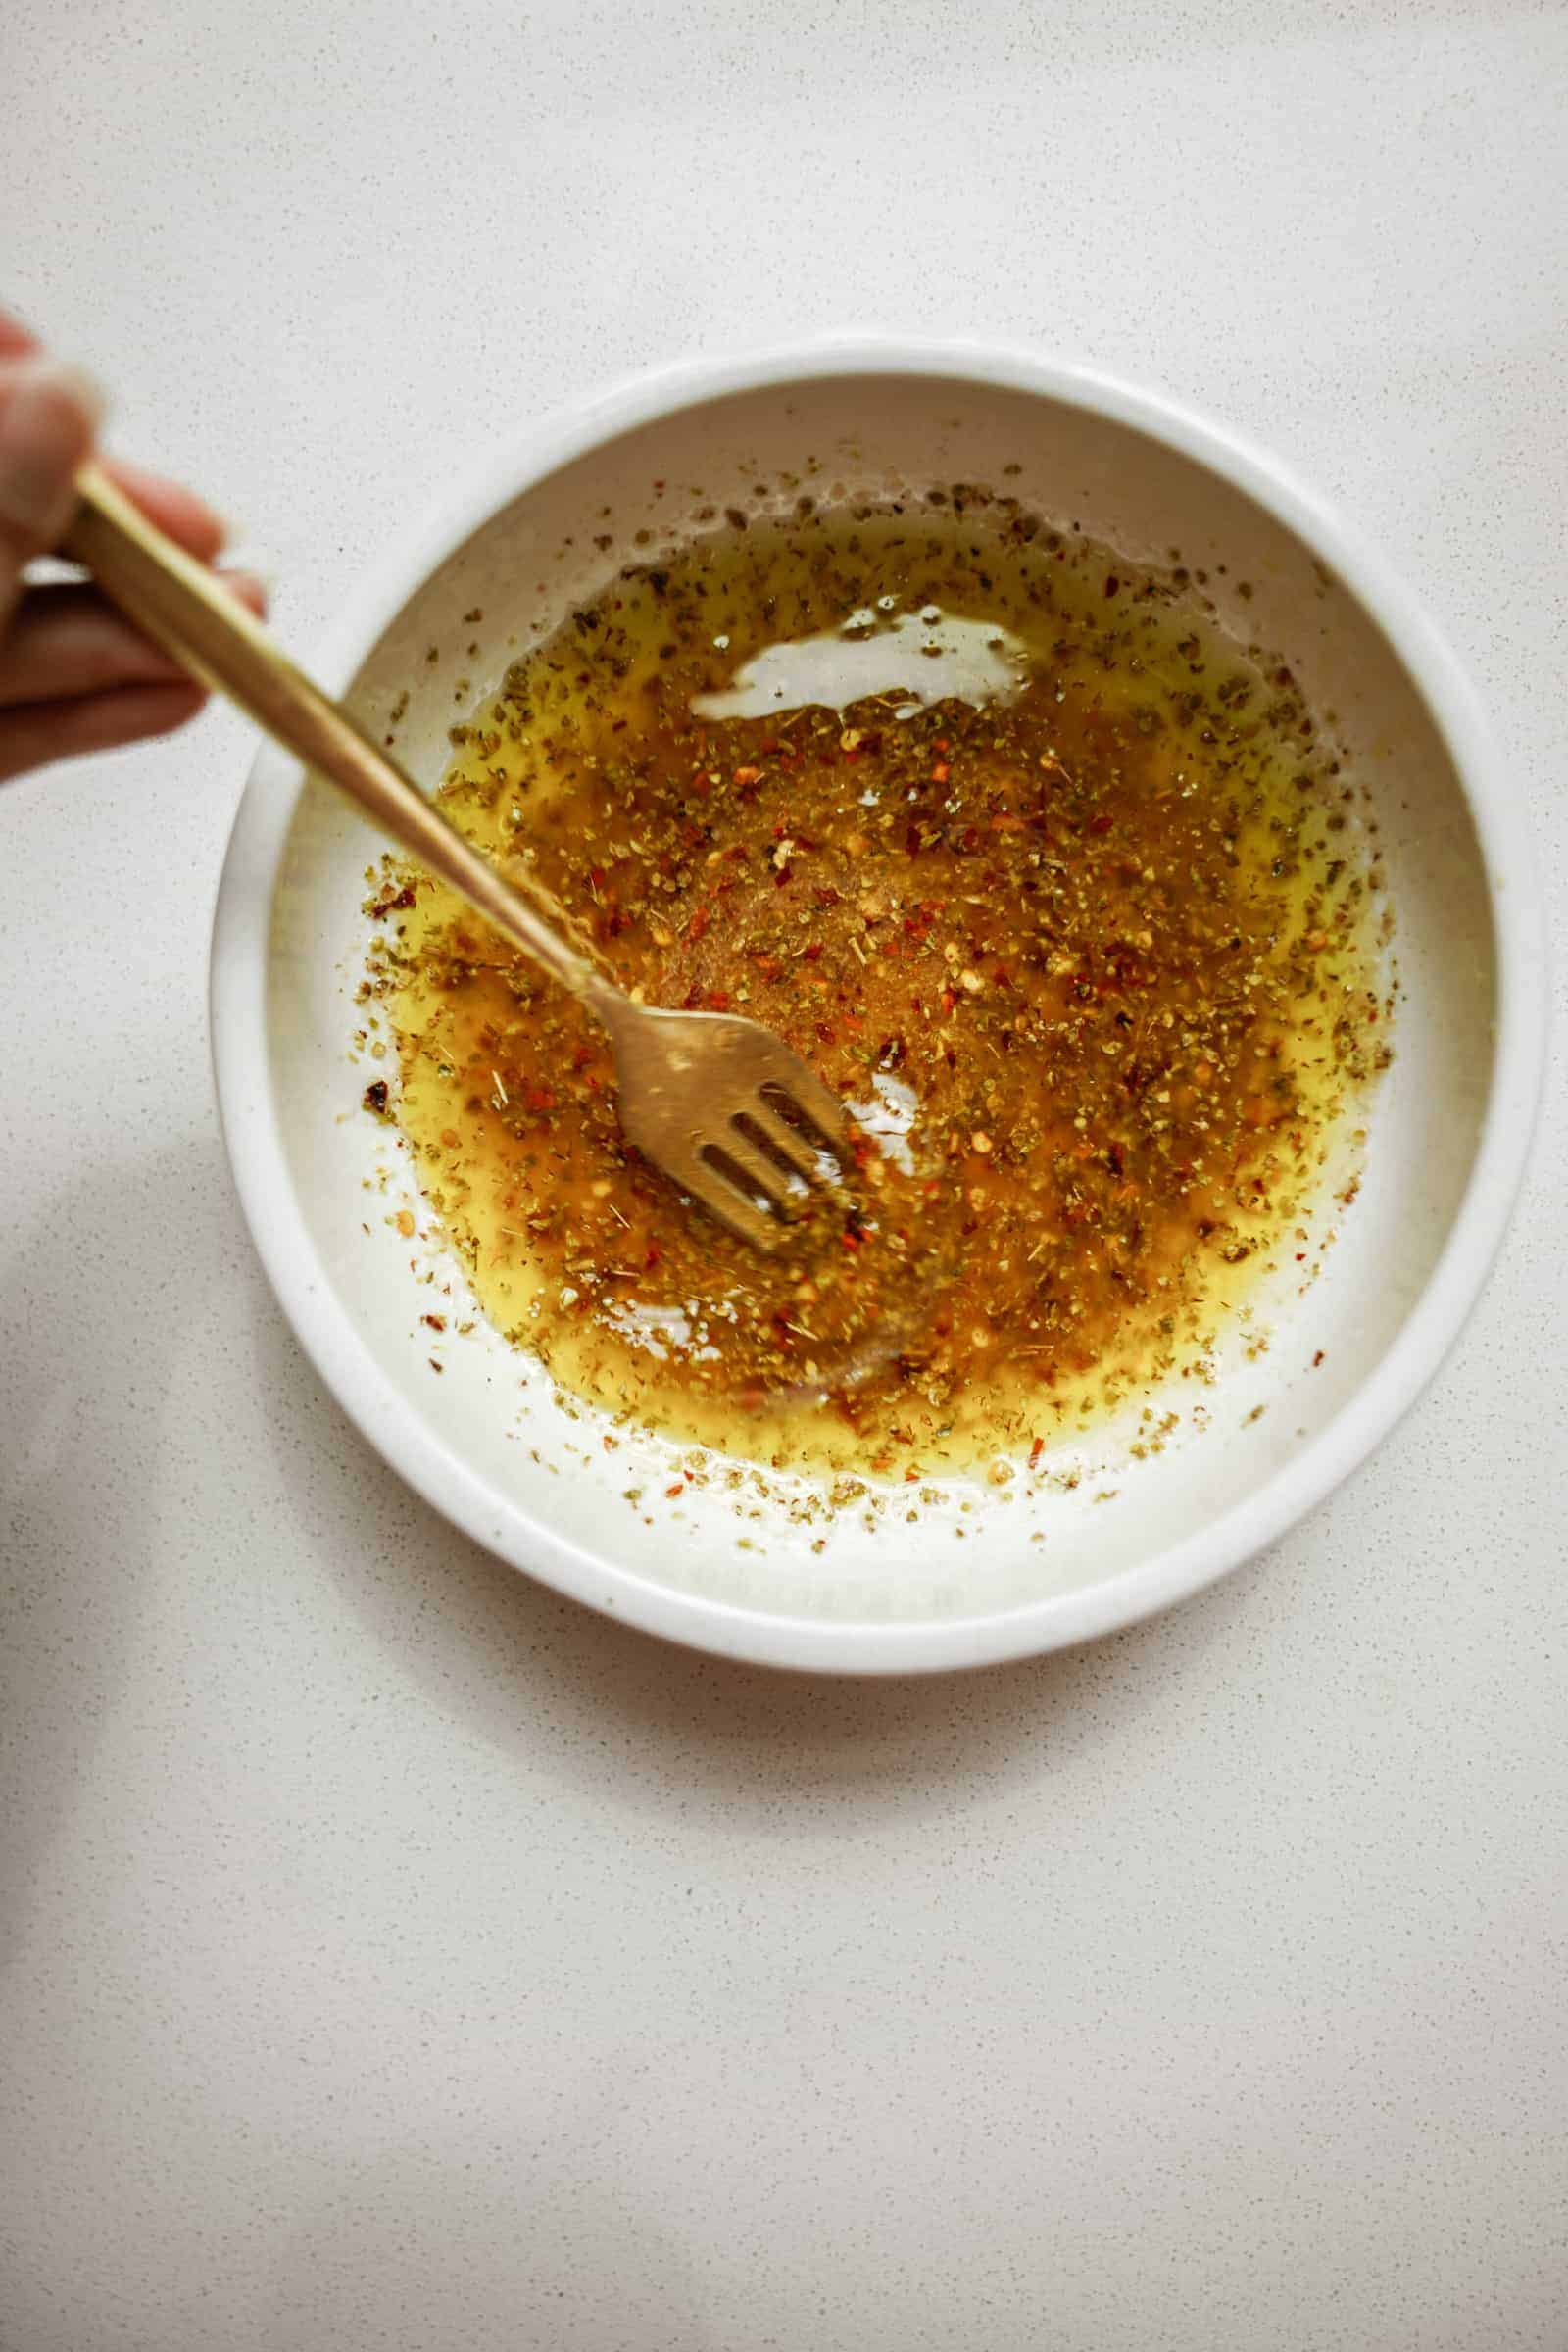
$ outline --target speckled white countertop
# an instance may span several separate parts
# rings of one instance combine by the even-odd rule
[[[203,1011],[208,915],[249,743],[220,711],[177,743],[23,782],[1,797],[0,1585],[0,2347],[13,2352],[1482,2352],[1568,2346],[1567,1102],[1555,1069],[1524,1206],[1481,1309],[1435,1390],[1354,1484],[1272,1555],[1179,1614],[1090,1650],[966,1680],[865,1688],[778,1679],[682,1655],[578,1612],[477,1552],[390,1478],[319,1388],[266,1291],[229,1190],[211,1101]],[[210,486],[279,571],[278,624],[305,646],[389,528],[492,431],[650,362],[842,324],[1017,338],[1156,382],[1275,447],[1384,540],[1474,666],[1537,816],[1560,937],[1567,928],[1566,16],[1538,8],[1087,4],[556,5],[11,0],[0,29],[0,254],[12,296],[117,386],[122,441]]]

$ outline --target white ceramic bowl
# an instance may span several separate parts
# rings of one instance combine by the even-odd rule
[[[1542,918],[1523,817],[1461,673],[1417,605],[1372,554],[1272,463],[1162,401],[1075,368],[977,347],[839,344],[693,367],[642,380],[561,419],[523,426],[378,568],[313,662],[380,729],[405,691],[400,753],[431,784],[443,770],[447,728],[534,633],[625,559],[635,530],[678,537],[696,504],[730,504],[754,477],[815,465],[817,493],[998,479],[1038,508],[1136,557],[1204,568],[1222,625],[1286,656],[1317,708],[1332,710],[1370,787],[1397,927],[1396,1057],[1374,1102],[1361,1190],[1316,1281],[1260,1301],[1267,1351],[1233,1348],[1226,1370],[1163,1450],[1138,1459],[1115,1430],[1058,1459],[1051,1484],[956,1487],[908,1521],[905,1502],[807,1519],[809,1492],[735,1484],[717,1466],[670,1499],[681,1459],[662,1441],[633,1438],[607,1451],[602,1423],[570,1414],[487,1327],[441,1348],[447,1369],[435,1377],[417,1265],[462,1288],[400,1166],[383,1194],[376,1173],[397,1155],[358,1101],[371,1068],[348,1060],[367,936],[365,870],[381,846],[337,798],[270,747],[257,760],[236,823],[218,905],[212,979],[215,1054],[224,1129],[243,1205],[277,1295],[319,1372],[388,1463],[476,1541],[586,1603],[709,1650],[804,1669],[881,1672],[949,1668],[1041,1651],[1119,1627],[1209,1583],[1281,1534],[1369,1453],[1428,1381],[1474,1300],[1502,1231],[1527,1147],[1544,1039]],[[405,1202],[420,1211],[416,1249],[389,1220]]]

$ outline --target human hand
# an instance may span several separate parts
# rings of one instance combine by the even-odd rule
[[[98,417],[97,397],[82,377],[45,355],[19,321],[0,309],[0,782],[53,760],[117,747],[165,733],[188,721],[205,700],[204,691],[92,586],[73,583],[28,585],[27,564],[56,547],[72,516],[75,471],[92,452]],[[220,518],[183,487],[122,462],[107,461],[104,468],[159,527],[203,563],[213,564],[226,536]],[[266,608],[262,583],[238,572],[222,574],[233,594],[258,613]]]

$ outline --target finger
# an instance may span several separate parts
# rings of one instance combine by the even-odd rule
[[[230,535],[229,527],[212,508],[182,485],[125,460],[105,459],[104,468],[157,526],[202,562],[211,563]]]
[[[38,347],[36,339],[17,315],[0,308],[0,360],[9,360],[35,351]]]
[[[9,635],[0,644],[0,709],[102,692],[118,686],[183,681],[185,674],[175,660],[154,644],[99,591],[87,585],[51,585],[31,589],[24,596]],[[252,574],[221,572],[219,576],[236,600],[260,616],[266,612],[264,584]]]
[[[54,545],[64,531],[73,510],[74,474],[90,449],[100,406],[97,394],[84,377],[42,356],[27,356],[0,367],[0,631],[4,628],[19,594],[24,567],[29,560]]]
[[[183,485],[126,459],[104,459],[104,468],[160,528],[203,562],[212,562],[233,530],[210,506]],[[18,317],[0,309],[0,363],[38,353],[37,340]]]
[[[202,689],[192,684],[131,684],[100,694],[17,707],[0,712],[0,782],[54,761],[108,750],[168,733],[193,717],[205,699]]]

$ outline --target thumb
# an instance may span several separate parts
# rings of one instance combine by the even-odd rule
[[[0,368],[0,632],[6,627],[21,593],[24,568],[32,558],[49,550],[65,531],[74,505],[74,473],[89,455],[101,410],[100,396],[85,375],[44,356],[28,356]]]

